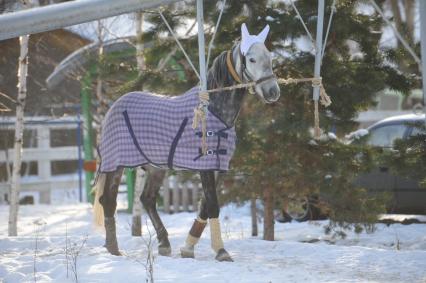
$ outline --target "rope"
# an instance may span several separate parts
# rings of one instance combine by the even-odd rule
[[[336,11],[336,0],[333,0],[331,7],[330,17],[329,20],[327,28],[326,35],[324,40],[322,52],[321,56],[321,60],[324,56],[325,50],[326,49],[326,45],[328,38],[329,33],[331,28],[332,19],[334,14]]]
[[[226,4],[226,0],[223,0],[222,3],[222,5],[214,31],[214,32],[211,39],[209,43],[208,50],[207,58],[206,63],[206,68],[208,71],[209,59],[210,61],[211,50],[213,46],[213,44],[218,27],[220,23],[223,12]]]
[[[209,93],[228,91],[243,88],[250,88],[256,85],[256,82],[251,82],[247,83],[242,83],[231,86],[207,90],[199,94],[200,99],[200,103],[194,110],[194,116],[192,125],[193,129],[197,129],[201,121],[202,143],[202,153],[206,155],[207,149],[207,143],[206,139],[207,125],[206,118],[207,112],[207,108],[209,101]],[[330,97],[328,96],[322,83],[322,77],[317,78],[313,77],[311,78],[286,78],[288,79],[281,78],[277,79],[277,83],[287,85],[292,84],[296,84],[306,82],[311,82],[313,87],[320,87],[320,103],[325,107],[330,106],[332,102]],[[319,118],[319,113],[318,100],[314,100],[314,137],[319,139],[320,135]]]
[[[188,55],[179,41],[177,37],[168,23],[166,19],[161,11],[159,11],[159,14],[162,19],[166,25],[169,30],[169,31],[175,40],[177,44],[183,53],[185,57],[188,62],[199,79],[200,80],[201,80],[200,76],[197,70],[194,66]]]
[[[194,130],[198,128],[200,121],[201,123],[202,140],[201,145],[202,153],[205,154],[207,153],[207,141],[206,137],[207,129],[207,123],[206,118],[207,112],[207,108],[209,101],[209,94],[206,92],[204,92],[199,94],[200,102],[198,106],[194,109],[194,115],[192,127]]]
[[[293,7],[293,8],[297,14],[297,18],[299,19],[303,26],[307,34],[310,39],[314,49],[315,49],[314,39],[313,38],[302,18],[298,10],[293,1],[294,0],[292,0],[290,1]]]

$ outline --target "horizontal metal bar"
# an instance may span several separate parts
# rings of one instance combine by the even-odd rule
[[[92,21],[100,19],[141,10],[154,8],[158,6],[165,5],[177,2],[181,0],[85,0],[77,0],[68,2],[9,13],[4,14],[0,16],[0,40],[3,40],[20,36],[22,35],[43,32]]]

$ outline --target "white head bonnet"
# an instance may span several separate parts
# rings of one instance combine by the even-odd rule
[[[247,53],[251,46],[256,43],[264,43],[265,40],[268,34],[270,28],[267,24],[264,29],[257,35],[250,35],[247,28],[245,23],[243,23],[241,27],[242,41],[241,39],[240,49],[243,56]]]

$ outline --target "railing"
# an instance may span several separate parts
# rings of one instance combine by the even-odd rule
[[[37,162],[37,175],[29,177],[24,176],[21,181],[21,192],[37,192],[39,195],[40,203],[51,203],[51,193],[53,189],[62,189],[62,190],[79,188],[81,201],[82,196],[81,192],[82,186],[82,166],[81,143],[81,125],[82,121],[77,117],[68,117],[56,119],[49,117],[27,117],[24,120],[26,130],[34,130],[37,141],[37,147],[23,148],[22,162]],[[65,146],[51,147],[51,130],[77,130],[75,145]],[[75,174],[52,176],[52,162],[57,161],[71,161],[78,161],[78,179]],[[15,117],[2,117],[0,120],[0,131],[14,130],[15,121]],[[13,160],[9,159],[13,156],[13,149],[9,148],[0,150],[0,164],[12,164]],[[0,194],[3,196],[8,193],[10,186],[10,182],[0,182]]]

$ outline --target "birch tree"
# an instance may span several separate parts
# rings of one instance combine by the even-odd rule
[[[29,35],[24,35],[19,38],[20,46],[20,50],[18,74],[18,93],[16,105],[16,112],[15,135],[14,140],[13,163],[10,197],[8,232],[8,236],[17,236],[17,224],[19,205],[19,196],[21,177],[22,154],[23,136],[24,126],[23,122],[24,118],[24,110],[27,91],[28,58],[28,51]],[[33,0],[33,2],[23,1],[22,2],[24,8],[28,8],[31,3],[34,7],[39,2]]]
[[[140,197],[142,193],[145,182],[146,177],[141,167],[136,168],[136,179],[134,193],[134,201],[133,205],[132,218],[132,236],[141,236],[142,232],[141,220],[142,210],[142,204],[140,200]],[[136,24],[136,53],[137,65],[140,77],[145,69],[144,54],[144,48],[142,36],[143,32],[143,28],[144,14],[141,12],[137,12],[135,24]]]

